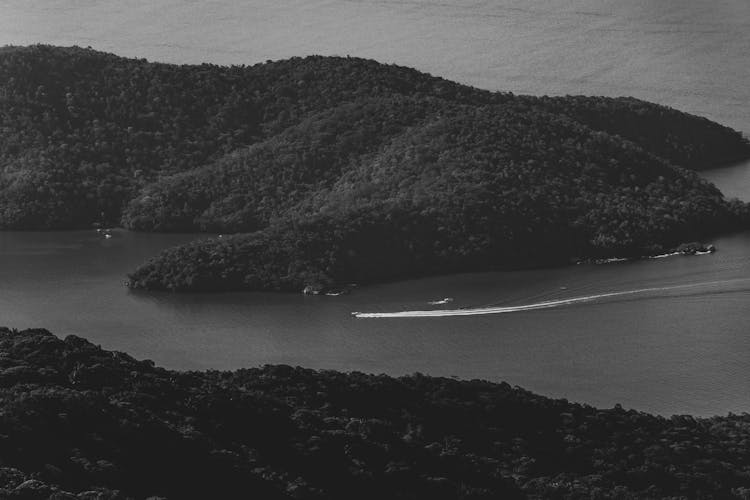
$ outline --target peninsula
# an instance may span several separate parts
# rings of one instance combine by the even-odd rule
[[[35,46],[0,48],[0,229],[61,229],[120,225],[137,231],[200,231],[225,234],[168,250],[134,271],[129,278],[131,287],[179,291],[324,289],[351,282],[363,283],[450,272],[522,268],[566,264],[578,260],[658,254],[717,233],[750,226],[750,207],[737,200],[729,200],[695,171],[750,157],[750,144],[740,133],[700,117],[631,98],[521,96],[472,88],[406,68],[363,59],[313,56],[246,66],[178,66],[124,58],[87,49]]]

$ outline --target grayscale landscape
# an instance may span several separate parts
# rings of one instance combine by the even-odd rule
[[[0,498],[750,498],[750,174],[750,5],[745,1],[448,0],[171,1],[0,0],[0,328],[0,415]]]

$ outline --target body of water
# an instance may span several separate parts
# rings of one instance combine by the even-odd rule
[[[750,133],[750,115],[746,112],[750,96],[750,3],[746,0],[219,0],[206,1],[184,0],[0,0],[0,44],[43,43],[86,46],[127,56],[179,63],[251,64],[263,61],[311,54],[360,56],[408,66],[481,88],[536,94],[629,95],[677,107]]]
[[[0,232],[0,324],[20,328],[45,326],[59,335],[80,334],[109,349],[123,350],[174,369],[241,368],[267,363],[286,363],[311,367],[402,374],[414,372],[507,381],[547,395],[608,407],[617,403],[653,412],[709,415],[750,410],[750,232],[718,237],[716,254],[531,271],[450,276],[367,287],[345,296],[329,297],[251,293],[188,295],[130,292],[122,285],[125,273],[162,248],[192,239],[196,235],[152,235],[115,231],[109,240],[94,232]],[[631,95],[699,114],[746,132],[750,131],[750,63],[750,3],[745,0],[483,0],[278,0],[228,1],[0,0],[0,44],[44,43],[87,46],[123,55],[177,63],[245,64],[305,54],[355,55],[413,67],[481,88],[533,94]],[[505,313],[458,317],[356,318],[350,313],[469,308],[500,308]],[[750,199],[750,164],[705,173],[728,195]],[[526,309],[520,306],[542,303],[556,306]]]
[[[79,334],[106,348],[125,351],[167,367],[183,369],[234,368],[280,363],[319,368],[395,374],[423,373],[510,382],[547,395],[608,407],[617,403],[653,412],[709,415],[748,410],[750,400],[750,231],[726,236],[713,240],[719,250],[707,256],[678,256],[601,265],[581,265],[545,270],[455,275],[364,287],[349,295],[335,297],[269,293],[181,294],[132,292],[123,286],[125,273],[164,247],[187,241],[200,235],[141,234],[115,230],[109,239],[94,231],[66,232],[0,232],[0,323],[14,327],[47,327],[58,335]],[[464,317],[356,318],[351,313],[493,307],[516,312]],[[730,169],[709,172],[734,186]],[[557,307],[526,310],[519,306],[553,302]],[[734,166],[736,179],[746,179],[747,166]]]

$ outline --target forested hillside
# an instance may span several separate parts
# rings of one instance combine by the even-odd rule
[[[506,384],[429,377],[417,374],[401,378],[276,366],[225,372],[179,372],[166,370],[122,353],[105,351],[76,336],[58,339],[45,330],[12,331],[0,327],[0,443],[0,497],[10,499],[204,499],[208,498],[319,499],[428,499],[553,498],[566,499],[747,498],[750,493],[750,452],[746,444],[750,436],[749,415],[697,419],[689,416],[660,417],[621,408],[601,409],[542,397]]]
[[[532,114],[509,106],[461,107],[405,132],[346,171],[331,177],[313,175],[307,183],[299,178],[289,184],[295,194],[307,190],[286,214],[263,198],[253,204],[258,227],[271,226],[254,233],[194,243],[168,251],[133,274],[134,286],[176,290],[262,289],[300,290],[307,285],[325,287],[349,281],[365,282],[441,272],[524,267],[566,263],[575,256],[640,255],[664,251],[664,246],[695,239],[711,231],[733,228],[747,219],[746,206],[728,204],[719,192],[694,173],[675,167],[635,146],[600,132],[593,132],[570,119],[538,111]],[[219,184],[215,191],[234,197],[231,185],[239,177],[223,165],[210,171],[185,175],[168,191],[173,199],[193,193],[204,194],[200,186]],[[234,230],[217,211],[206,211],[203,220],[216,230]],[[267,186],[284,186],[283,165],[270,171],[281,178]],[[259,175],[248,179],[251,183],[263,178]],[[185,206],[201,206],[192,199]]]
[[[727,200],[692,171],[750,157],[750,146],[740,133],[698,117],[631,98],[517,96],[475,89],[408,69],[355,58],[310,57],[246,66],[177,66],[123,58],[86,49],[36,46],[3,48],[0,57],[0,229],[87,228],[93,224],[118,225],[141,231],[201,231],[250,234],[194,245],[169,252],[133,274],[132,285],[168,289],[296,289],[313,279],[322,284],[461,270],[556,264],[578,258],[649,253],[720,231],[748,225],[748,206]]]

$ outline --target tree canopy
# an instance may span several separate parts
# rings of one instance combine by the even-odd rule
[[[167,498],[424,499],[557,498],[561,499],[710,498],[745,499],[750,492],[748,473],[750,422],[748,414],[709,418],[678,416],[667,418],[621,408],[603,409],[543,397],[504,383],[453,380],[416,374],[403,377],[312,370],[281,365],[232,371],[182,372],[167,370],[118,352],[106,351],[75,335],[60,340],[45,330],[16,331],[0,328],[0,399],[0,497],[11,499],[92,499]]]
[[[171,289],[295,289],[313,277],[325,283],[451,271],[556,264],[578,258],[639,255],[696,240],[714,232],[748,225],[748,205],[727,199],[693,172],[750,156],[749,142],[738,132],[705,119],[632,98],[519,96],[476,89],[406,68],[363,59],[313,56],[246,66],[171,65],[124,58],[87,49],[35,46],[0,49],[0,229],[85,228],[93,224],[118,225],[140,231],[198,231],[246,234],[171,250],[132,274],[132,286]]]

